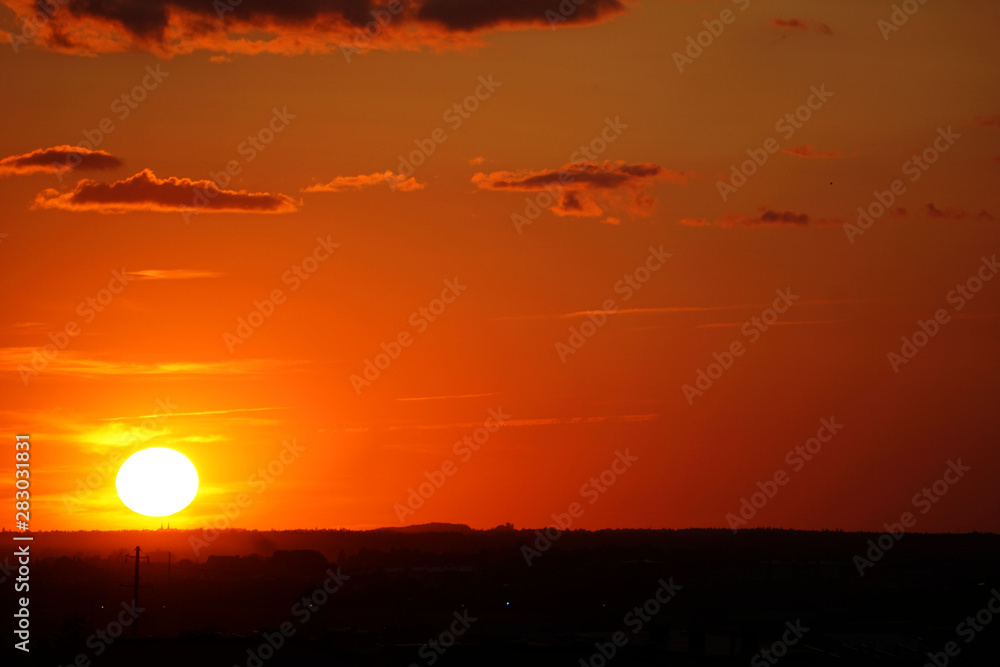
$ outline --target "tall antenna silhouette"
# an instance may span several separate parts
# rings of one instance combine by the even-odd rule
[[[137,636],[138,617],[139,583],[139,564],[141,558],[145,558],[148,566],[150,557],[140,555],[140,546],[135,547],[135,556],[126,555],[126,563],[130,557],[135,559],[133,594],[133,610],[134,614],[132,628],[132,632],[133,638]]]

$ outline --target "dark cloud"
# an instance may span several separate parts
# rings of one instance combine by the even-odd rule
[[[115,168],[123,164],[121,160],[104,151],[94,151],[78,146],[61,145],[53,147],[35,150],[25,154],[6,157],[0,160],[0,176],[18,174],[48,173],[55,174],[73,169],[82,170],[103,170]]]
[[[469,31],[506,25],[558,24],[563,23],[589,23],[603,20],[606,16],[616,14],[625,9],[622,0],[588,0],[578,3],[574,0],[498,0],[488,1],[466,0],[426,0],[417,13],[419,20],[437,22],[450,30]]]
[[[788,19],[772,18],[770,22],[771,27],[783,29],[814,30],[830,35],[832,31],[828,25],[818,21],[809,21],[797,18]]]
[[[771,210],[763,210],[757,220],[763,224],[773,223],[780,224],[785,224],[806,225],[809,221],[809,216],[803,213],[799,214],[788,212],[779,212]]]
[[[294,211],[298,206],[296,201],[282,194],[252,193],[241,191],[220,190],[212,181],[170,177],[159,180],[151,170],[147,169],[131,177],[110,183],[104,183],[88,179],[80,180],[72,191],[61,193],[54,189],[47,189],[36,196],[34,208],[74,211],[94,211],[102,213],[119,213],[135,211],[173,212],[217,212],[282,213]]]
[[[679,220],[681,224],[689,226],[707,226],[713,224],[724,227],[785,226],[803,228],[811,226],[840,225],[844,222],[838,219],[814,218],[808,214],[774,210],[762,205],[755,217],[744,214],[727,214],[713,220],[702,218],[691,218]],[[931,202],[914,214],[902,207],[887,210],[883,215],[885,219],[902,220],[925,216],[935,220],[962,221],[966,220],[995,221],[994,215],[984,209],[975,214],[964,207],[940,209]]]
[[[758,210],[758,215],[753,217],[745,214],[729,214],[721,216],[713,221],[703,218],[694,218],[682,219],[679,223],[690,226],[705,226],[713,224],[724,227],[788,226],[803,228],[812,225],[826,225],[841,224],[842,220],[832,219],[816,219],[805,213],[799,213],[775,210],[762,205]]]
[[[983,126],[1000,129],[1000,114],[995,114],[990,116],[983,116],[974,118],[976,123]]]
[[[606,162],[574,162],[557,169],[502,171],[475,174],[471,180],[481,189],[500,191],[547,191],[556,201],[548,208],[557,215],[596,217],[602,215],[606,207],[622,207],[634,214],[647,215],[655,204],[655,199],[642,189],[655,179],[686,185],[687,177],[685,173],[668,170],[654,163],[640,163]],[[616,190],[623,190],[620,196]]]
[[[940,209],[932,203],[928,203],[925,211],[928,217],[935,219],[958,221],[974,219],[984,221],[991,221],[995,219],[993,215],[984,209],[975,214],[963,208],[952,208]]]
[[[588,24],[607,20],[625,10],[625,0],[143,0],[68,0],[56,5],[51,17],[41,26],[38,41],[53,50],[88,53],[146,50],[165,56],[202,49],[216,53],[327,53],[347,49],[443,47],[465,45],[479,41],[475,33],[498,29],[546,28]],[[22,16],[36,14],[35,0],[0,0]]]
[[[836,158],[845,157],[839,149],[831,152],[817,151],[813,145],[801,145],[786,149],[782,149],[782,152],[788,154],[804,158]]]

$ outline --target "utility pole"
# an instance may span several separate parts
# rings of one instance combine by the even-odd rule
[[[134,614],[132,626],[132,633],[133,637],[137,637],[139,586],[139,564],[140,558],[145,558],[148,565],[149,561],[149,556],[140,556],[140,546],[135,547],[135,556],[126,556],[126,563],[129,557],[135,559],[134,579],[133,592],[133,608]]]

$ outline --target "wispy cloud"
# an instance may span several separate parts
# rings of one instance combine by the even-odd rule
[[[107,376],[172,375],[234,375],[271,373],[283,371],[296,370],[302,366],[302,362],[267,359],[240,359],[206,362],[171,362],[147,363],[107,360],[89,357],[77,352],[65,350],[48,361],[43,373],[84,377]],[[0,347],[0,372],[17,372],[20,366],[31,368],[32,356],[36,349],[28,347]]]
[[[249,412],[271,411],[286,410],[286,407],[258,407],[254,408],[238,408],[192,412],[173,412],[169,413],[170,418],[177,417],[201,416],[216,415],[225,415]],[[155,418],[162,415],[156,414],[150,415],[141,415],[126,417],[110,417],[97,419],[99,421],[122,421],[144,419]]]
[[[9,325],[7,328],[11,332],[19,334],[29,334],[43,332],[45,331],[45,322],[26,321],[24,322],[17,322]]]
[[[661,418],[658,412],[648,414],[607,415],[580,417],[559,417],[524,419],[508,419],[503,422],[504,428],[515,427],[530,427],[576,425],[615,422],[627,423],[652,421]],[[484,424],[480,421],[425,424],[416,423],[387,425],[376,424],[366,425],[358,425],[331,430],[342,432],[348,432],[357,433],[382,430],[388,431],[468,429],[480,427]]]
[[[476,393],[472,394],[450,395],[398,398],[394,400],[401,401],[405,402],[410,401],[431,401],[472,398],[494,396],[499,394],[495,393]]]
[[[847,319],[826,319],[824,320],[799,320],[785,321],[779,320],[767,326],[793,326],[812,325],[840,323],[850,321]],[[698,324],[693,328],[708,328],[737,327],[747,323],[744,321],[737,321],[733,322],[718,322]]]
[[[769,307],[767,302],[757,304],[735,305],[695,306],[679,306],[632,308],[625,308],[612,311],[596,310],[573,311],[561,313],[526,315],[505,316],[494,318],[498,320],[542,320],[579,318],[591,315],[603,314],[608,316],[691,313],[721,311],[758,310]],[[855,303],[856,299],[816,299],[812,300],[801,300],[796,302],[797,307],[808,305],[837,305]]]
[[[195,279],[216,278],[225,275],[219,272],[187,269],[147,269],[149,270],[129,271],[125,274],[137,280],[182,280]]]
[[[390,171],[365,175],[351,176],[338,176],[327,183],[313,185],[305,188],[301,191],[308,193],[327,192],[341,192],[353,190],[359,190],[376,185],[390,184],[393,190],[409,192],[425,189],[425,184],[419,182],[413,177],[407,178]]]

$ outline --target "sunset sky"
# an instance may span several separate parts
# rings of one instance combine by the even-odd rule
[[[576,501],[585,508],[573,528],[719,527],[780,470],[789,478],[746,525],[873,531],[914,511],[919,531],[1000,531],[998,398],[1000,158],[999,5],[971,0],[926,3],[910,16],[886,1],[564,0],[481,3],[446,0],[259,2],[53,0],[46,15],[29,0],[2,0],[0,15],[4,131],[0,139],[0,247],[6,286],[0,320],[4,429],[32,435],[33,530],[155,528],[162,520],[135,515],[115,495],[115,472],[126,456],[149,445],[175,448],[196,464],[201,492],[187,510],[163,520],[178,528],[198,528],[244,492],[253,500],[231,523],[242,528],[366,528],[432,522],[541,527]],[[930,505],[913,499],[959,461],[970,469]],[[808,461],[793,452],[820,431],[823,421],[844,425]],[[451,470],[422,506],[400,517],[414,488]],[[628,450],[612,484],[590,485]]]

